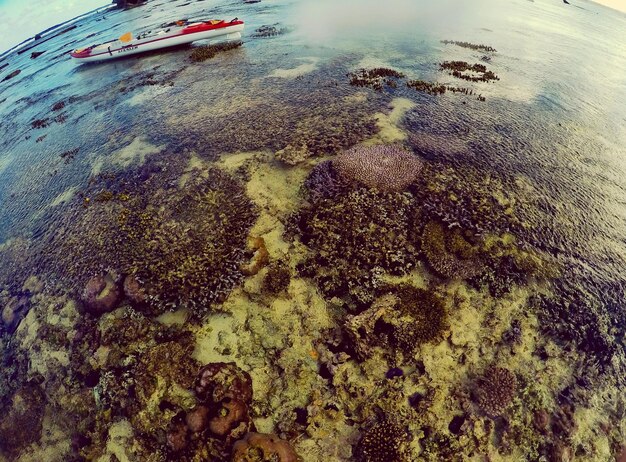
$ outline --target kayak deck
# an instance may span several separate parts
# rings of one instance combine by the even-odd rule
[[[74,50],[71,54],[72,58],[81,61],[90,61],[105,60],[152,50],[190,43],[197,40],[223,38],[230,40],[239,39],[245,23],[236,18],[231,21],[215,20],[189,23],[181,21],[169,27],[162,29],[155,33],[148,32],[135,37],[130,33],[125,34],[117,40],[80,49]]]

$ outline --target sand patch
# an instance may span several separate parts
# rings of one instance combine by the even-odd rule
[[[379,131],[375,136],[365,142],[364,144],[392,143],[405,141],[408,137],[407,132],[402,129],[400,125],[406,113],[417,105],[414,102],[405,98],[395,98],[390,102],[390,113],[379,113],[375,114],[376,121]]]
[[[126,168],[132,165],[143,165],[148,157],[149,156],[160,153],[165,147],[164,145],[158,146],[149,143],[146,137],[141,136],[135,138],[129,145],[113,153],[110,157],[110,162],[114,165]]]
[[[312,72],[317,69],[320,59],[316,57],[306,57],[297,59],[301,60],[306,61],[306,62],[294,68],[290,69],[277,69],[272,72],[268,77],[291,79],[305,75]]]
[[[61,205],[70,201],[74,196],[79,187],[74,186],[67,189],[67,190],[55,197],[49,205],[49,207],[53,207]]]

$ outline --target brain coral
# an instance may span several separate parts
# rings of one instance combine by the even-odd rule
[[[203,172],[195,172],[182,189],[178,187],[177,178],[150,174],[149,179],[133,185],[125,184],[123,189],[117,184],[110,186],[123,190],[118,193],[107,190],[94,195],[88,206],[74,206],[62,220],[64,228],[49,239],[50,244],[44,249],[47,257],[47,270],[72,287],[79,287],[92,276],[110,271],[134,277],[134,292],[141,291],[152,313],[157,314],[171,308],[187,305],[195,316],[202,316],[210,307],[210,303],[222,301],[242,277],[240,266],[245,257],[246,242],[249,230],[256,218],[255,208],[246,195],[242,184],[221,170],[213,168]]]
[[[418,178],[423,167],[423,163],[418,157],[396,145],[382,145],[366,146],[358,145],[337,156],[332,162],[340,177],[350,180],[381,191],[403,191]]]
[[[489,368],[477,382],[477,387],[474,394],[478,405],[487,415],[494,417],[501,415],[509,405],[517,392],[517,380],[515,374],[507,369],[494,366]]]
[[[302,241],[313,251],[313,256],[298,268],[304,276],[313,277],[322,291],[328,296],[351,295],[358,303],[371,303],[380,275],[385,272],[392,274],[404,274],[414,266],[417,252],[410,234],[415,211],[412,196],[408,193],[385,193],[362,188],[333,199],[323,200],[300,211],[296,219]]]

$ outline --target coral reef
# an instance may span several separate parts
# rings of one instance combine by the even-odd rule
[[[449,227],[458,227],[476,234],[490,233],[515,232],[523,229],[522,223],[516,216],[514,212],[516,201],[511,194],[511,188],[508,180],[494,177],[469,166],[454,167],[434,162],[425,163],[425,167],[415,190],[416,200],[423,204],[425,218],[439,221]]]
[[[387,68],[374,68],[372,69],[362,69],[346,74],[350,79],[350,85],[360,87],[368,87],[381,92],[385,86],[393,88],[397,87],[396,79],[404,78],[404,74],[395,70]]]
[[[172,307],[189,306],[194,316],[202,316],[210,307],[210,303],[222,301],[243,276],[239,267],[244,261],[248,232],[256,217],[256,213],[239,182],[224,172],[214,168],[204,172],[199,172],[180,190],[174,188],[153,190],[150,180],[160,172],[138,172],[148,177],[134,188],[129,184],[116,185],[113,179],[107,189],[97,188],[91,195],[87,192],[82,195],[82,202],[88,207],[74,205],[62,219],[68,225],[64,233],[51,236],[51,244],[44,249],[46,258],[43,268],[74,288],[88,277],[111,272],[134,277],[131,297],[139,296],[153,313],[158,314]]]
[[[411,360],[421,345],[440,338],[442,333],[447,327],[447,315],[443,300],[432,291],[405,285],[396,287],[387,289],[389,292],[375,300],[370,308],[355,316],[348,316],[344,327],[352,343],[358,358],[362,360],[372,356],[374,347],[379,346],[385,349],[392,349],[397,354],[402,354],[404,360]]]
[[[279,27],[278,28],[279,24],[272,25],[265,25],[258,27],[252,35],[252,37],[261,38],[273,37],[287,33],[291,30],[285,27]]]
[[[35,385],[26,385],[15,393],[11,399],[11,406],[3,412],[0,418],[0,455],[4,454],[12,460],[16,460],[20,452],[29,445],[39,440],[43,427],[42,422],[44,413],[45,397],[40,388]]]
[[[236,442],[233,448],[232,462],[298,462],[300,459],[289,443],[280,439],[275,435],[270,434],[248,433],[244,438]]]
[[[438,83],[434,83],[421,80],[408,80],[407,83],[407,87],[415,89],[417,91],[426,93],[434,95],[444,94],[447,88],[446,86]]]
[[[194,49],[190,56],[191,61],[196,62],[202,62],[214,58],[217,54],[231,50],[240,47],[243,43],[239,41],[233,42],[227,42],[222,44],[210,45],[206,45],[200,46]]]
[[[300,266],[302,274],[314,278],[323,293],[330,297],[337,295],[350,295],[359,303],[370,303],[373,299],[373,292],[378,285],[381,273],[404,274],[415,265],[416,249],[410,237],[409,224],[414,218],[414,206],[410,193],[385,193],[364,189],[358,189],[338,198],[323,200],[299,212],[296,220],[301,236],[302,242],[315,252],[314,256]]]
[[[237,367],[236,363],[214,363],[205,365],[201,368],[196,379],[195,386],[195,393],[199,400],[203,402],[219,403],[228,398],[238,400],[246,404],[250,403],[252,399],[252,383],[250,375],[246,372]]]
[[[418,178],[423,167],[423,162],[413,154],[395,145],[375,145],[371,146],[356,146],[340,154],[332,161],[335,171],[345,180],[358,183],[381,191],[403,191]]]
[[[491,417],[495,417],[501,415],[511,403],[517,392],[517,379],[514,373],[505,368],[493,366],[489,368],[478,380],[474,391],[476,401],[481,410]]]

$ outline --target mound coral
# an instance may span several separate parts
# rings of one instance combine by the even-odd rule
[[[240,267],[244,261],[248,232],[256,217],[254,206],[246,195],[242,185],[223,171],[213,168],[203,174],[199,172],[187,182],[184,189],[162,188],[162,181],[178,181],[158,172],[138,172],[140,176],[147,175],[149,180],[132,186],[123,182],[116,184],[113,180],[106,190],[114,192],[109,201],[87,201],[87,207],[75,205],[62,220],[66,226],[64,232],[52,236],[50,245],[46,246],[46,262],[44,269],[73,287],[80,286],[87,278],[111,272],[127,276],[125,287],[127,296],[141,308],[149,308],[149,313],[158,314],[170,308],[188,306],[194,315],[200,317],[210,309],[210,304],[223,300],[243,276]],[[97,281],[93,280],[88,288],[96,290]]]
[[[298,456],[292,447],[288,442],[277,437],[276,435],[255,433],[252,432],[247,434],[244,438],[236,442],[233,448],[232,462],[295,462],[299,461]]]
[[[406,447],[409,441],[409,435],[406,428],[388,416],[384,416],[370,427],[363,431],[359,442],[356,449],[356,459],[360,462],[386,462],[390,461],[399,462],[407,462],[409,459]]]
[[[121,293],[119,283],[112,274],[95,276],[88,281],[82,293],[81,297],[86,310],[93,314],[99,315],[111,311],[117,307],[121,297]]]
[[[381,274],[385,272],[392,274],[404,274],[415,265],[417,251],[409,233],[415,212],[412,196],[407,193],[383,193],[366,189],[358,189],[338,198],[323,200],[300,211],[295,220],[302,240],[314,253],[310,259],[299,266],[301,273],[305,276],[314,278],[323,293],[329,296],[351,295],[358,303],[372,303],[374,290],[378,287]]]
[[[517,379],[514,373],[505,368],[493,366],[487,369],[483,376],[478,379],[474,393],[476,401],[481,410],[491,417],[496,417],[502,414],[510,404],[517,392]]]
[[[333,166],[342,178],[382,191],[403,191],[418,178],[423,167],[423,163],[418,157],[396,145],[375,145],[373,146],[356,146],[336,157],[333,161]]]

